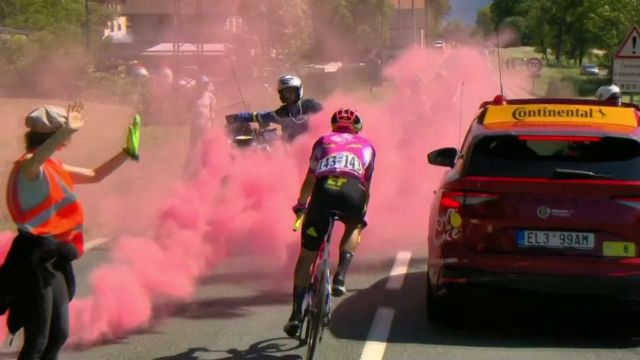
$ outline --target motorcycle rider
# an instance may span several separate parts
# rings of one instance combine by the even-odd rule
[[[340,244],[340,252],[338,266],[334,276],[331,291],[333,296],[339,297],[346,293],[345,281],[347,271],[360,241],[361,230],[366,226],[365,215],[369,198],[369,191],[375,163],[375,150],[371,142],[359,134],[363,123],[359,115],[351,109],[339,109],[331,116],[331,132],[319,138],[314,144],[311,152],[310,163],[305,179],[301,187],[297,203],[292,207],[295,214],[305,214],[301,229],[301,247],[294,274],[293,297],[293,306],[291,315],[283,330],[288,336],[295,337],[301,327],[302,307],[310,279],[310,268],[316,257],[329,226],[330,214],[332,210],[341,212],[340,219],[345,225],[344,231]]]
[[[596,99],[611,102],[615,102],[617,105],[621,105],[622,100],[621,96],[621,92],[618,86],[611,84],[613,85],[608,85],[602,86],[598,89],[595,95]]]
[[[225,116],[228,124],[245,123],[257,122],[263,127],[267,127],[271,122],[281,126],[282,134],[285,141],[291,142],[298,136],[308,131],[309,125],[309,116],[322,111],[322,104],[311,98],[303,98],[303,87],[301,79],[296,76],[290,75],[284,75],[279,78],[277,84],[279,97],[283,105],[273,111],[251,112],[242,112]]]

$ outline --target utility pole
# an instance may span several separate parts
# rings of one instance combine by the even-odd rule
[[[429,35],[430,37],[429,29],[428,25],[430,24],[429,13],[429,1],[432,1],[430,0],[425,0],[424,3],[424,7],[423,11],[424,17],[424,28],[425,36],[424,34],[425,41],[428,40]]]
[[[415,0],[411,0],[412,14],[412,37],[413,45],[417,44],[416,43],[416,26],[415,7]]]
[[[89,0],[85,0],[85,4],[84,2],[85,8],[85,44],[87,49],[91,48],[90,47],[90,36],[91,32],[90,17],[90,11]]]
[[[173,67],[174,71],[179,68],[179,58],[183,40],[182,39],[181,29],[183,20],[182,15],[181,0],[174,0],[173,25],[173,42],[172,46],[173,54]]]
[[[380,8],[381,28],[380,26],[381,36],[381,45],[380,49],[381,65],[384,65],[385,55],[385,46],[384,25],[384,19],[385,1],[387,0],[380,0],[381,7]]]
[[[202,4],[202,0],[196,0],[195,7],[195,12],[197,19],[197,35],[195,35],[196,57],[196,65],[200,76],[203,72],[204,60],[204,30],[205,26],[204,25],[206,21],[203,11]]]

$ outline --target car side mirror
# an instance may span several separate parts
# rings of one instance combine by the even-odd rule
[[[438,149],[433,151],[428,154],[428,162],[433,165],[442,166],[453,168],[455,164],[455,161],[458,155],[458,152],[456,148],[449,147],[445,148]]]

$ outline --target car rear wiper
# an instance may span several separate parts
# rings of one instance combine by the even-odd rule
[[[614,177],[608,174],[600,174],[587,171],[571,169],[566,169],[556,168],[550,179],[613,179]]]

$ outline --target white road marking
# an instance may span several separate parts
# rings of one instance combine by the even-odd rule
[[[411,256],[411,252],[407,251],[402,251],[397,254],[394,264],[390,273],[390,277],[387,282],[386,287],[387,290],[397,290],[401,289],[404,281],[405,275],[406,274]]]
[[[360,360],[383,360],[388,338],[393,320],[395,310],[387,307],[380,307],[376,311],[371,328],[366,341],[361,355]],[[386,285],[386,290],[396,290],[401,289],[408,269],[409,261],[411,257],[411,252],[407,251],[402,251],[397,254],[395,261],[390,273],[390,277]]]
[[[84,245],[84,250],[85,252],[93,249],[98,247],[102,245],[110,240],[111,239],[106,237],[102,237],[100,238],[96,238],[89,241]]]
[[[388,308],[382,307],[377,309],[373,322],[361,355],[360,360],[379,360],[383,359],[388,337],[393,319],[395,310]]]

